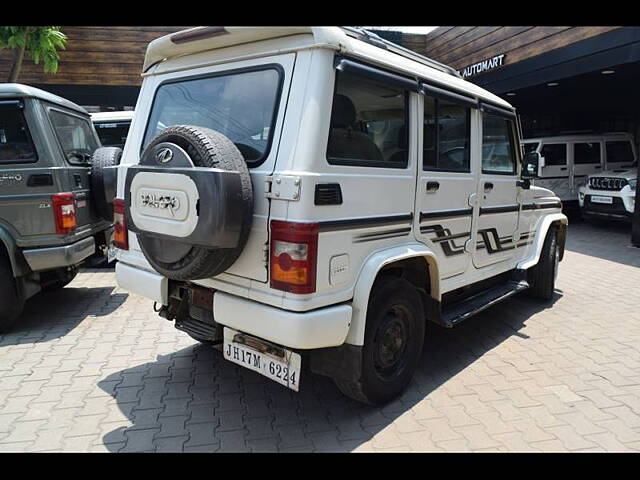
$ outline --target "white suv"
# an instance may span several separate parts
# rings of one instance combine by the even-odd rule
[[[152,299],[159,314],[199,341],[221,344],[224,357],[298,391],[304,361],[313,372],[330,376],[344,394],[366,403],[381,404],[399,395],[410,381],[420,358],[428,320],[449,328],[501,300],[527,288],[535,296],[550,300],[564,246],[567,221],[558,198],[549,190],[533,187],[521,175],[519,138],[514,109],[502,99],[462,79],[451,69],[362,30],[322,27],[262,28],[198,27],[154,40],[147,49],[140,96],[120,167],[114,208],[118,251],[117,277],[120,287]],[[536,157],[525,161],[526,172],[537,172]]]
[[[627,222],[631,221],[635,210],[635,206],[638,172],[637,161],[625,168],[604,171],[596,175],[589,176],[585,184],[579,186],[578,199],[582,216],[588,219],[602,219],[619,220]]]

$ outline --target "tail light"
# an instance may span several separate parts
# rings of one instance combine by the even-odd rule
[[[76,205],[74,193],[60,193],[52,196],[52,200],[55,224],[57,234],[66,234],[72,232],[77,227],[76,212]]]
[[[128,239],[128,233],[125,215],[125,204],[123,199],[116,198],[113,200],[114,220],[114,242],[117,248],[124,250],[129,250]]]
[[[317,244],[319,225],[315,223],[302,223],[278,221],[274,220],[271,223],[270,278],[270,284],[272,288],[298,294],[304,294],[316,292],[316,284]]]

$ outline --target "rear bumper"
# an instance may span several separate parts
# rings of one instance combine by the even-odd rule
[[[352,318],[352,307],[348,304],[341,304],[304,312],[295,312],[274,307],[216,290],[213,297],[213,314],[215,322],[242,332],[294,349],[314,349],[338,346],[345,342]],[[168,281],[166,277],[119,261],[116,265],[116,277],[119,286],[128,291],[145,297],[166,305],[168,301]]]
[[[352,305],[344,304],[313,310],[308,312],[294,312],[280,309],[218,291],[214,295],[213,305],[214,319],[218,323],[232,328],[287,347],[299,349],[315,349],[342,345],[345,341],[350,325],[352,313]]]
[[[30,249],[23,250],[23,254],[30,268],[34,271],[40,271],[76,265],[94,253],[96,249],[95,240],[93,236],[91,236],[69,245],[53,247]]]

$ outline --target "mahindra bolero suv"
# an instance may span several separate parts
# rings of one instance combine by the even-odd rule
[[[158,314],[199,341],[217,344],[225,358],[297,391],[304,379],[303,362],[314,372],[331,377],[342,392],[361,402],[380,405],[404,391],[419,363],[429,321],[450,328],[480,311],[523,290],[549,301],[564,250],[567,220],[554,193],[529,184],[538,169],[536,153],[522,160],[516,114],[507,102],[466,81],[452,69],[386,41],[366,31],[347,28],[309,27],[269,28],[197,27],[157,39],[148,46],[143,69],[143,84],[117,176],[117,197],[113,199],[118,283],[122,288],[151,299]]]
[[[27,299],[40,291],[62,288],[75,277],[79,265],[90,257],[102,255],[109,243],[112,227],[112,206],[106,196],[109,190],[104,188],[104,167],[116,165],[121,153],[120,149],[102,148],[87,112],[76,104],[42,90],[18,84],[0,84],[0,332],[5,331],[17,320]]]

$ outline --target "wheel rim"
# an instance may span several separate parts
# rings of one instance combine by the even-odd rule
[[[558,268],[559,264],[560,254],[559,250],[556,245],[554,257],[554,283],[557,279],[558,273]]]
[[[389,308],[385,315],[376,332],[374,344],[374,368],[377,375],[384,381],[390,381],[402,374],[407,364],[407,351],[410,335],[410,312],[404,307],[400,305],[396,305]]]

